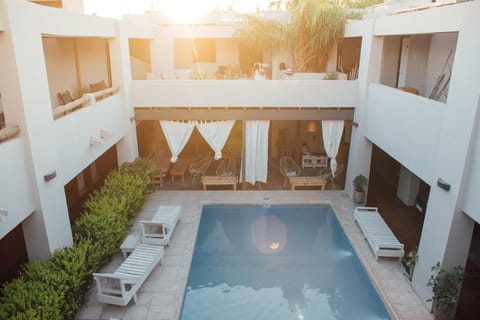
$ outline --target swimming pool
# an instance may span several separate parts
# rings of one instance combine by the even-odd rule
[[[185,320],[246,319],[323,319],[390,319],[387,311],[377,294],[330,206],[326,205],[309,206],[204,206],[191,265],[181,318]]]

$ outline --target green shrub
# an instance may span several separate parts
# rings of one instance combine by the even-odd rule
[[[122,166],[120,170],[110,173],[106,179],[103,187],[92,195],[85,205],[86,210],[81,217],[77,220],[73,229],[74,235],[74,247],[56,250],[50,260],[32,263],[25,266],[19,278],[4,286],[0,300],[0,319],[30,320],[43,319],[53,320],[60,319],[72,319],[80,307],[85,293],[92,282],[92,273],[99,270],[118,250],[119,245],[125,236],[132,219],[140,209],[151,191],[153,176],[153,167],[150,161],[138,159],[133,162]]]
[[[126,234],[128,226],[128,220],[107,208],[102,212],[91,212],[84,215],[78,219],[74,229],[74,239],[76,244],[84,243],[89,244],[87,267],[90,273],[97,270],[108,261],[113,254],[117,251],[119,245]]]

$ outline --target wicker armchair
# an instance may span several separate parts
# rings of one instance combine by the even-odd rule
[[[291,158],[287,156],[284,156],[280,158],[280,172],[284,178],[284,187],[285,187],[289,176],[300,176],[302,170],[300,166]]]

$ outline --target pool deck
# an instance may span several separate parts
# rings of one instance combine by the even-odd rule
[[[95,286],[87,293],[84,304],[76,316],[76,320],[121,319],[175,320],[179,318],[197,231],[203,204],[269,204],[273,205],[286,204],[313,204],[330,203],[350,241],[393,319],[411,319],[416,320],[433,319],[433,315],[429,312],[412,287],[403,268],[397,259],[381,259],[377,262],[368,244],[353,218],[354,202],[342,191],[288,191],[158,191],[152,194],[135,220],[129,234],[141,234],[138,221],[151,219],[159,205],[181,205],[182,214],[172,239],[170,246],[166,248],[164,264],[156,267],[139,291],[137,303],[122,307],[97,303],[95,296]],[[112,272],[123,260],[120,251],[100,272]]]

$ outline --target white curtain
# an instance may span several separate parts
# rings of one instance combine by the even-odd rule
[[[337,165],[336,158],[341,140],[342,135],[344,126],[344,120],[322,120],[322,130],[324,147],[328,157],[330,158],[330,167],[334,177]]]
[[[267,179],[268,163],[268,143],[269,121],[246,121],[245,126],[245,143],[244,166],[244,175],[245,181],[254,184],[258,181],[266,183]]]
[[[213,150],[214,150],[215,154],[215,160],[218,160],[222,158],[222,150],[233,127],[235,121],[232,120],[230,121],[201,122],[196,123],[196,126],[202,136]]]
[[[178,160],[178,156],[181,152],[185,146],[189,139],[192,133],[195,126],[193,122],[160,121],[160,125],[164,134],[170,150],[172,156],[170,161],[173,163]]]

